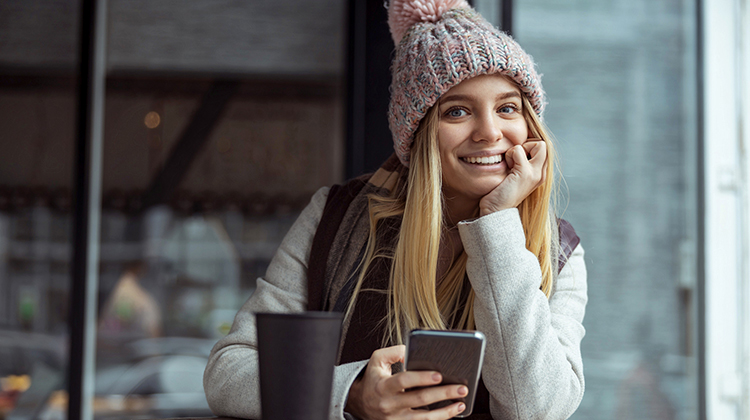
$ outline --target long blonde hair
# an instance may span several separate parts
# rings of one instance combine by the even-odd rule
[[[455,260],[441,279],[437,279],[438,253],[442,236],[446,228],[443,218],[442,172],[438,146],[438,132],[439,116],[437,103],[427,112],[415,134],[407,180],[399,182],[388,196],[369,195],[369,210],[370,232],[359,276],[346,315],[351,314],[368,271],[377,258],[392,260],[387,293],[389,303],[382,346],[403,343],[405,334],[415,328],[442,329],[450,328],[475,329],[473,313],[474,291],[470,290],[464,305],[463,296],[467,257],[464,251]],[[543,123],[534,112],[528,100],[523,96],[523,115],[529,128],[529,136],[543,139],[548,147],[545,180],[518,207],[526,238],[526,248],[537,256],[542,272],[541,290],[549,299],[555,273],[556,247],[553,243],[557,225],[553,219],[556,157],[553,140]],[[381,242],[380,221],[401,215],[401,225],[395,245]]]

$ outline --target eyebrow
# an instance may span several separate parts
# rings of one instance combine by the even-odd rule
[[[440,103],[442,104],[447,102],[460,101],[469,101],[474,100],[474,96],[470,95],[455,94],[451,94],[441,98]],[[521,98],[520,92],[514,91],[509,91],[507,92],[503,92],[496,96],[496,100],[502,100],[510,98]]]

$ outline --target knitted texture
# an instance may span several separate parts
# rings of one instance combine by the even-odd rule
[[[545,95],[532,58],[508,35],[494,27],[472,8],[463,5],[445,12],[440,16],[422,12],[414,12],[415,7],[408,8],[398,3],[418,3],[426,11],[441,11],[441,6],[433,3],[455,3],[450,0],[415,0],[399,1],[393,0],[389,8],[389,21],[394,40],[401,34],[405,22],[416,22],[406,30],[397,45],[392,66],[391,96],[388,115],[396,153],[402,163],[408,167],[414,134],[421,120],[444,93],[462,81],[483,74],[502,74],[517,84],[522,92],[528,99],[537,115],[541,117],[546,103]],[[431,3],[430,7],[425,9],[424,3]]]
[[[443,13],[450,9],[459,8],[468,8],[470,7],[466,0],[430,0],[402,1],[396,0],[391,2],[389,9],[389,16],[388,22],[395,45],[398,45],[404,34],[413,24],[420,22],[435,22],[439,20]]]

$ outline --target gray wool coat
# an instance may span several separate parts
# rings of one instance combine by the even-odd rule
[[[585,333],[582,323],[587,301],[587,281],[583,247],[578,245],[556,279],[550,300],[539,290],[541,272],[537,258],[525,248],[525,236],[517,209],[508,209],[459,224],[459,233],[468,256],[467,273],[475,294],[474,312],[476,327],[486,335],[487,341],[482,376],[491,397],[490,408],[494,419],[565,419],[572,415],[579,405],[584,393],[584,379],[580,343]],[[265,278],[258,278],[256,291],[238,312],[230,332],[214,346],[204,373],[204,387],[209,405],[216,415],[255,419],[261,417],[255,321],[253,314],[257,312],[305,312],[307,295],[306,272],[312,242],[326,202],[328,188],[322,188],[315,195],[287,234],[269,266]],[[330,418],[338,420],[351,417],[344,411],[349,388],[368,360],[335,366]]]

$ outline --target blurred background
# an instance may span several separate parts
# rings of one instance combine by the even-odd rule
[[[250,295],[287,230],[317,189],[375,169],[393,150],[386,119],[391,43],[382,0],[220,0],[108,0],[106,24],[106,67],[100,229],[98,272],[93,414],[97,419],[211,416],[202,389],[202,375],[211,346],[228,330],[237,310]],[[564,185],[560,213],[575,226],[585,248],[590,279],[583,349],[587,392],[574,419],[750,419],[746,371],[750,359],[743,293],[748,293],[745,247],[728,244],[723,253],[735,254],[736,293],[727,316],[741,321],[728,334],[736,336],[738,360],[714,388],[707,355],[706,266],[710,266],[704,231],[713,212],[707,211],[704,170],[705,118],[702,38],[706,9],[699,0],[473,0],[473,5],[497,26],[509,31],[536,60],[550,101],[544,118],[560,144]],[[73,242],[73,199],[76,158],[76,102],[82,4],[75,0],[0,0],[0,419],[65,419],[67,414]],[[719,186],[744,200],[742,162],[736,167],[720,167]],[[727,8],[746,16],[747,1],[723,1]],[[743,206],[732,223],[747,230]],[[734,417],[719,417],[713,397]]]

